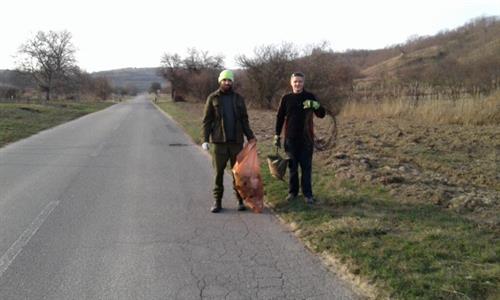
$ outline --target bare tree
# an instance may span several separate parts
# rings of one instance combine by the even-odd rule
[[[204,100],[208,95],[219,87],[217,80],[218,74],[221,70],[211,69],[205,69],[196,74],[191,75],[190,86],[191,91],[190,92],[194,97],[200,100]]]
[[[71,41],[71,34],[67,31],[56,32],[52,31],[47,32],[39,31],[34,38],[29,40],[19,48],[18,52],[20,56],[19,69],[31,73],[39,86],[45,93],[47,101],[51,99],[51,94],[55,85],[67,75],[67,73],[73,69],[76,61],[74,55],[75,49]]]
[[[218,88],[217,78],[218,74],[223,68],[223,56],[219,55],[213,56],[209,55],[208,51],[199,51],[194,48],[190,48],[188,51],[188,55],[184,60],[184,68],[188,71],[189,81],[189,93],[196,98],[200,100],[204,100],[208,94]]]
[[[327,44],[322,44],[306,52],[304,56],[296,60],[296,64],[301,67],[298,68],[306,74],[306,87],[312,90],[319,98],[322,104],[325,105],[330,114],[335,115],[339,113],[342,105],[353,92],[353,80],[358,76],[358,71],[343,57],[334,53],[331,49],[327,48]]]
[[[158,93],[159,90],[161,90],[161,83],[157,82],[152,82],[149,88],[149,92],[152,93]]]
[[[66,99],[79,100],[94,93],[94,88],[93,81],[90,75],[76,66],[74,66],[67,70],[64,75],[64,80],[58,80],[54,85],[51,92],[52,97],[56,94],[64,94]]]
[[[254,96],[256,101],[262,106],[267,108],[271,108],[273,102],[286,85],[292,70],[292,62],[298,55],[298,53],[293,45],[289,43],[284,43],[280,46],[272,45],[266,45],[255,49],[253,58],[242,55],[236,58],[237,63],[245,69],[248,78],[252,86],[251,91],[246,87],[245,95],[249,96]]]
[[[105,100],[109,98],[113,91],[113,88],[108,78],[103,76],[99,76],[99,77],[94,78],[93,82],[94,88],[94,92],[97,97],[102,100]]]
[[[186,73],[183,67],[183,62],[179,54],[173,54],[165,53],[161,61],[163,67],[160,70],[161,75],[170,82],[171,88],[171,97],[174,101],[177,91],[182,91],[187,89],[187,83],[184,79],[185,77],[184,73]]]
[[[170,82],[171,88],[171,96],[174,101],[183,94],[189,94],[199,99],[204,99],[210,91],[214,90],[217,86],[216,78],[218,73],[223,69],[223,56],[219,55],[211,56],[207,51],[199,51],[194,48],[190,48],[186,57],[184,58],[177,54],[164,54],[161,62],[163,67],[159,70],[161,75]]]

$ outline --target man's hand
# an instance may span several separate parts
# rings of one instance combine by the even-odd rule
[[[273,145],[279,148],[281,148],[281,144],[280,137],[279,135],[275,135],[273,141]]]
[[[303,108],[306,109],[313,108],[311,109],[317,110],[320,106],[319,102],[318,102],[314,100],[305,100],[303,103]]]
[[[204,150],[208,151],[209,149],[209,143],[205,142],[203,144],[202,142],[202,146],[201,144],[203,150]]]
[[[247,143],[252,144],[257,142],[257,139],[255,138],[253,138],[247,141],[249,142]]]

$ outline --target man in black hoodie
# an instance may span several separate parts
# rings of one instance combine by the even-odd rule
[[[220,73],[218,81],[220,85],[218,89],[209,95],[205,104],[203,121],[202,136],[202,149],[209,151],[209,142],[211,142],[214,148],[213,155],[213,162],[216,172],[213,193],[215,200],[210,212],[217,213],[222,210],[221,202],[224,190],[223,180],[225,168],[229,160],[232,169],[236,161],[236,157],[243,147],[244,137],[245,135],[249,143],[255,143],[256,139],[249,125],[248,115],[246,105],[243,97],[232,89],[234,78],[233,72],[229,70],[225,70]],[[238,202],[238,210],[245,210],[243,200],[234,186],[235,182],[233,176],[233,186]]]
[[[301,177],[300,184],[305,200],[307,204],[313,204],[314,200],[312,190],[312,184],[311,180],[312,170],[312,159],[314,143],[314,135],[313,114],[322,119],[325,116],[326,112],[313,94],[304,90],[304,85],[305,77],[303,73],[297,72],[292,74],[290,81],[292,92],[283,96],[280,102],[277,114],[274,141],[274,146],[281,147],[281,142],[280,135],[284,124],[284,145],[285,151],[290,158],[289,165],[289,187],[287,200],[290,201],[297,197],[299,190],[299,180],[298,171],[299,165],[301,170]]]

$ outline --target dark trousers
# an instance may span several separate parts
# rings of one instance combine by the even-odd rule
[[[239,143],[218,143],[214,144],[213,163],[215,170],[215,180],[213,192],[213,195],[216,200],[221,200],[223,196],[224,190],[223,180],[224,176],[225,169],[229,160],[231,168],[233,167],[236,161],[236,157],[238,153],[243,149],[243,145]],[[236,196],[239,201],[242,201],[241,197],[235,188],[235,181],[233,175],[233,187]]]
[[[299,189],[299,165],[301,170],[301,178],[300,183],[303,195],[306,197],[312,197],[312,163],[313,147],[312,143],[299,140],[286,139],[284,144],[286,152],[290,159],[289,162],[289,194],[298,195]]]

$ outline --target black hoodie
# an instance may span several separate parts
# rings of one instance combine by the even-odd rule
[[[303,140],[307,139],[311,141],[314,135],[313,128],[313,117],[307,118],[308,114],[312,113],[313,109],[303,109],[303,102],[306,100],[312,100],[317,101],[315,96],[311,93],[304,90],[300,93],[290,93],[283,96],[280,102],[277,114],[276,126],[275,131],[276,135],[280,135],[283,125],[285,125],[285,138],[296,140]],[[322,118],[326,115],[326,110],[321,106],[313,112],[317,117]]]

